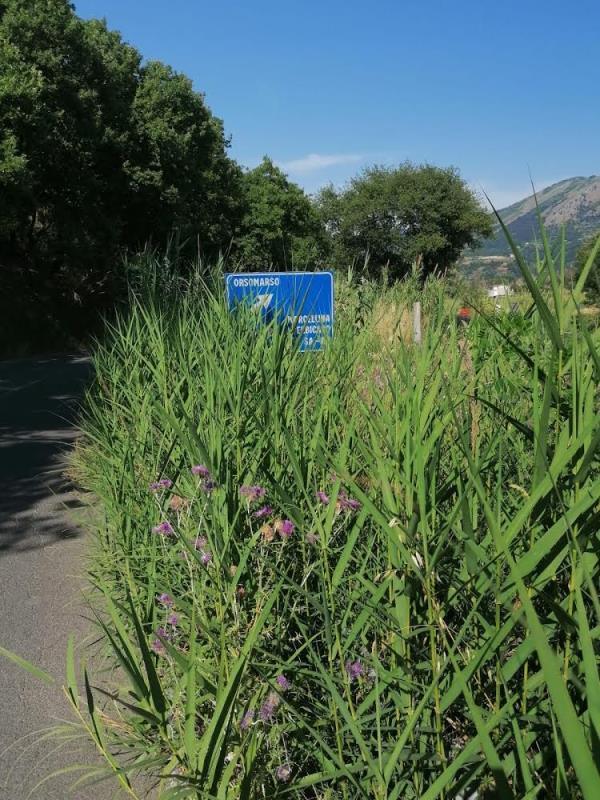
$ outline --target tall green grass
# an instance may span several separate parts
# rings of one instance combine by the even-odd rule
[[[600,442],[598,333],[587,328],[579,312],[582,283],[570,295],[564,289],[564,271],[548,248],[533,271],[520,263],[533,300],[527,312],[506,316],[477,315],[468,329],[458,328],[443,282],[428,283],[421,296],[426,324],[421,346],[413,345],[403,331],[402,313],[416,288],[355,287],[339,279],[336,337],[323,353],[299,353],[285,331],[257,325],[250,314],[229,315],[218,290],[176,291],[167,303],[146,294],[117,323],[95,354],[96,382],[89,395],[77,468],[85,485],[98,496],[103,517],[91,573],[97,618],[107,652],[118,669],[108,688],[68,658],[68,695],[114,774],[133,797],[136,771],[155,778],[161,798],[369,798],[391,800],[469,797],[596,799],[600,791],[599,574]],[[255,502],[239,491],[242,486],[264,486],[267,495]],[[172,535],[155,534],[153,527],[168,521]],[[166,479],[173,485],[152,492],[150,484]],[[273,509],[258,519],[255,512],[267,503]]]

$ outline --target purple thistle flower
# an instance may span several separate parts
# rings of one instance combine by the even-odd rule
[[[356,679],[363,675],[364,671],[363,666],[360,660],[352,661],[350,659],[345,662],[345,669],[350,681],[351,682]]]
[[[351,511],[358,511],[361,507],[361,503],[358,501],[348,496],[344,490],[341,490],[338,497],[337,505],[340,510]]]
[[[199,476],[203,478],[210,478],[210,470],[204,465],[193,465],[191,469],[192,474]]]
[[[170,536],[174,535],[174,531],[171,523],[167,521],[163,521],[151,529],[155,533],[164,536]]]
[[[163,643],[158,639],[154,639],[150,646],[152,651],[158,655],[164,655],[166,651]]]
[[[197,550],[202,550],[207,545],[207,541],[206,537],[202,536],[198,536],[195,540],[194,544],[194,548]]]
[[[330,498],[324,491],[320,490],[316,492],[316,496],[319,502],[324,505],[328,505],[330,501]]]
[[[258,485],[244,485],[240,487],[239,492],[241,496],[246,498],[249,504],[250,504],[266,496],[266,489]]]
[[[212,561],[212,554],[210,551],[206,551],[201,554],[200,560],[203,565],[206,566]]]
[[[290,780],[292,772],[291,767],[287,764],[282,764],[277,767],[276,776],[277,780],[281,782],[286,783]]]
[[[254,710],[250,709],[243,714],[240,724],[240,730],[245,731],[249,729],[254,719],[255,714]]]
[[[289,539],[294,532],[295,528],[294,524],[291,520],[287,519],[285,520],[278,520],[275,524],[275,528],[279,534],[283,539]]]
[[[156,492],[165,489],[170,489],[174,483],[169,479],[165,478],[155,482],[152,482],[149,487],[152,492]]]
[[[254,512],[253,516],[258,519],[261,519],[269,516],[273,514],[273,509],[270,505],[266,505]]]
[[[167,607],[170,607],[174,605],[174,601],[172,597],[167,593],[163,593],[158,596],[158,602]]]
[[[271,721],[279,705],[279,698],[277,694],[271,691],[259,710],[259,714],[260,718],[263,722],[267,722]]]
[[[276,677],[276,682],[278,686],[281,690],[283,692],[287,691],[290,688],[291,684],[285,675],[281,674]]]
[[[174,613],[172,613],[172,614],[168,616],[167,621],[171,626],[176,627],[177,626],[179,622],[179,618],[178,614]]]
[[[158,637],[169,640],[168,639],[172,638],[172,634],[164,626],[160,626],[156,631],[157,638]]]

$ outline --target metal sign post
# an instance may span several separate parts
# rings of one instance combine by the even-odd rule
[[[329,338],[333,335],[334,311],[333,274],[329,272],[271,272],[269,273],[231,273],[225,275],[228,307],[233,309],[240,304],[244,303],[257,310],[266,321],[277,320],[284,324],[294,327],[296,336],[300,337],[300,351],[321,350],[325,338]]]

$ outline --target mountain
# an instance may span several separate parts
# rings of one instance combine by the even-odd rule
[[[567,263],[571,262],[582,243],[593,234],[600,233],[600,176],[570,178],[556,183],[537,193],[537,204],[548,233],[551,244],[558,245],[563,227],[566,234]],[[484,242],[479,249],[466,253],[462,261],[462,270],[467,276],[487,282],[501,279],[510,280],[520,274],[500,226],[495,226],[495,237]],[[536,208],[536,198],[532,195],[499,211],[500,216],[528,259],[534,259],[536,244],[540,239]]]

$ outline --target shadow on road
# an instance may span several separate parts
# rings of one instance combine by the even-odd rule
[[[64,474],[64,457],[76,436],[74,425],[78,404],[91,371],[89,360],[81,355],[0,362],[0,510],[0,555],[11,550],[28,550],[41,547],[61,539],[77,536],[77,531],[69,527],[63,508],[76,508],[79,504],[74,488]]]

